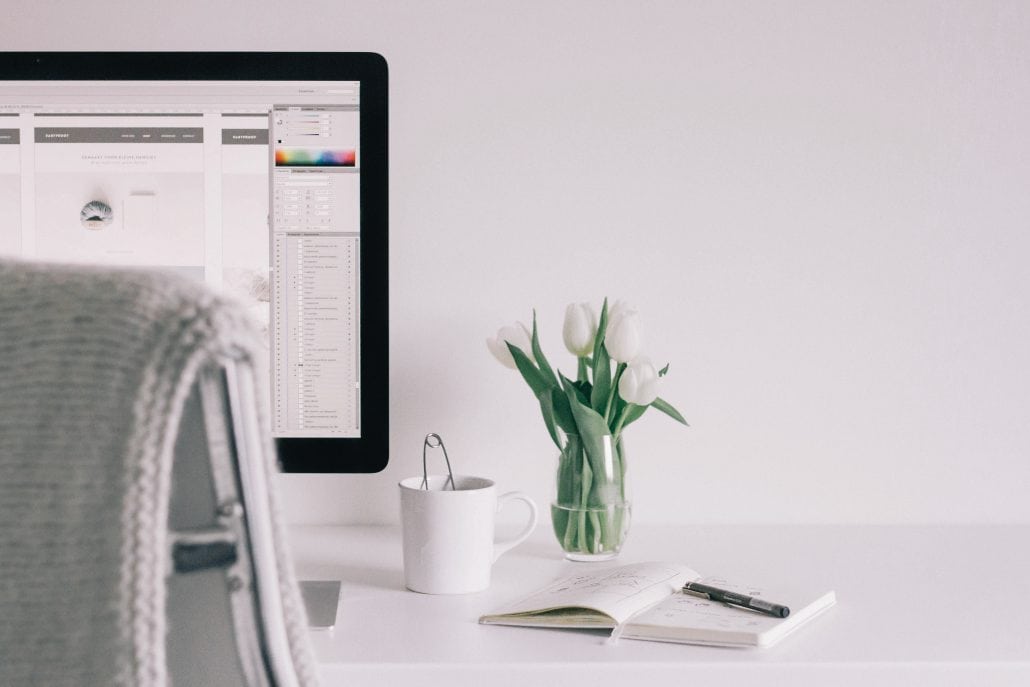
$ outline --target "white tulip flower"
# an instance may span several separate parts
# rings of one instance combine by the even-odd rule
[[[637,312],[627,306],[620,307],[622,302],[616,304],[616,311],[613,318],[609,320],[605,336],[605,346],[611,358],[621,363],[627,363],[635,359],[641,351],[642,345],[642,332]]]
[[[659,373],[649,359],[642,357],[631,362],[624,371],[619,381],[618,390],[622,399],[628,403],[644,406],[650,405],[658,396],[659,386]]]
[[[636,308],[624,301],[620,299],[612,303],[608,310],[608,322],[611,323],[620,318],[620,317],[628,312],[636,312]]]
[[[587,303],[571,304],[567,306],[563,328],[563,338],[566,348],[574,355],[578,357],[586,357],[592,353],[598,325],[598,320],[591,306]]]
[[[517,321],[515,325],[503,327],[499,329],[495,338],[489,338],[485,341],[490,351],[498,361],[508,368],[515,369],[516,363],[506,343],[510,344],[518,348],[528,355],[532,348],[530,332],[525,325]]]

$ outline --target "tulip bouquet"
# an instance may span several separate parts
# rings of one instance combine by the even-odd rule
[[[557,494],[551,510],[555,533],[568,558],[575,560],[603,560],[617,555],[628,531],[630,508],[626,487],[626,457],[622,432],[652,407],[687,425],[678,411],[658,396],[661,378],[668,372],[668,365],[659,370],[645,357],[641,356],[642,334],[637,310],[618,300],[609,308],[605,299],[598,318],[588,303],[568,305],[562,330],[565,347],[577,358],[577,375],[574,381],[552,368],[540,347],[535,314],[531,331],[520,323],[500,329],[495,338],[486,340],[489,349],[503,365],[519,371],[539,403],[547,431],[560,452],[557,479]]]

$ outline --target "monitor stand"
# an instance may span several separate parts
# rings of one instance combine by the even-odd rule
[[[341,581],[300,581],[299,586],[304,603],[309,627],[317,629],[331,629],[335,626],[341,585]]]

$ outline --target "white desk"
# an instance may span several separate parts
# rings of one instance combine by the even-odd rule
[[[634,526],[619,563],[661,559],[686,562],[704,573],[773,583],[797,579],[817,591],[835,589],[839,604],[771,650],[725,649],[621,640],[616,646],[604,645],[605,632],[478,626],[477,616],[581,566],[563,560],[545,521],[530,540],[497,561],[490,590],[464,596],[428,596],[404,590],[398,529],[379,527],[294,527],[290,535],[301,579],[342,579],[341,604],[336,629],[311,632],[326,685],[487,685],[491,687],[671,685],[930,685],[1030,685],[1030,526],[740,526],[676,527]]]

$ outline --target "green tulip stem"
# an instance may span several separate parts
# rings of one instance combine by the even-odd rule
[[[587,358],[583,357],[578,357],[578,368],[577,381],[584,382],[588,381],[588,376],[587,372],[588,368]]]
[[[618,441],[616,441],[615,447],[616,445],[615,454],[618,462],[620,495],[623,502],[625,502],[626,496],[625,481],[626,483],[626,470],[625,459],[619,446]]]
[[[613,401],[617,394],[620,379],[627,366],[627,363],[621,363],[617,366],[615,375],[613,379],[604,415],[605,420],[611,427],[611,413],[613,409]]]
[[[597,553],[603,550],[610,548],[609,537],[605,528],[603,527],[601,517],[607,515],[606,513],[600,514],[594,510],[590,510],[589,515],[593,531],[591,536],[588,541],[588,549],[590,553]]]
[[[627,403],[622,410],[616,421],[612,431],[612,441],[614,446],[617,446],[620,438],[620,433],[626,418],[630,410],[635,405],[631,403]]]
[[[578,516],[579,525],[577,535],[577,545],[580,550],[587,550],[588,543],[586,537],[586,524],[588,501],[590,490],[592,483],[592,472],[588,460],[583,456],[582,483],[580,499],[581,506]]]

